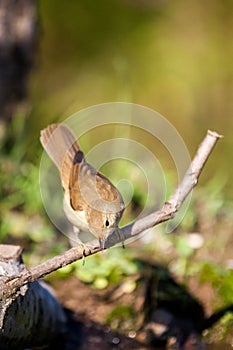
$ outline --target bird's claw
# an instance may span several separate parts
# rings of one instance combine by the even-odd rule
[[[77,244],[78,248],[82,251],[82,264],[84,267],[85,263],[85,258],[88,254],[89,255],[90,251],[90,247],[89,249],[84,243],[81,242]],[[84,253],[87,251],[88,253],[89,254]]]

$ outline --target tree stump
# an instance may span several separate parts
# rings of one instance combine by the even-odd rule
[[[36,0],[0,0],[0,113],[0,119],[12,117],[16,107],[20,101],[24,100],[27,94],[27,77],[33,63],[34,54],[37,42],[37,25]]]
[[[12,349],[22,349],[26,347],[37,346],[48,344],[57,336],[66,332],[66,317],[62,307],[57,300],[54,295],[51,288],[44,283],[46,282],[35,281],[24,286],[17,290],[6,292],[0,301],[0,346],[1,350]],[[22,250],[20,246],[0,245],[0,289],[7,279],[16,277],[26,270],[21,256]]]

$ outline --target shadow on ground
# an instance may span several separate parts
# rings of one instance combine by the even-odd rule
[[[214,313],[210,317],[206,316],[203,305],[188,291],[186,287],[176,282],[169,272],[167,268],[140,260],[139,263],[141,272],[134,278],[138,287],[131,293],[124,293],[122,286],[123,282],[116,286],[103,290],[97,290],[89,285],[82,283],[75,277],[71,277],[66,280],[57,280],[53,282],[53,286],[62,304],[64,305],[68,320],[67,332],[47,349],[82,350],[87,349],[91,350],[128,349],[168,349],[191,350],[201,350],[205,348],[202,338],[203,331],[214,325],[226,312],[233,311],[233,304]],[[136,318],[135,328],[131,328],[132,332],[121,330],[121,324],[118,318],[119,325],[114,332],[106,322],[107,317],[114,309],[126,306],[134,311]]]

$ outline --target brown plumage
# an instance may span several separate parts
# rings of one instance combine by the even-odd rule
[[[97,171],[89,164],[85,160],[84,155],[80,148],[72,131],[65,124],[53,124],[41,131],[40,141],[46,151],[59,170],[61,178],[62,185],[64,189],[64,210],[69,221],[78,229],[92,232],[100,241],[100,243],[103,247],[105,239],[116,229],[124,210],[124,203],[120,193],[117,189],[104,175]]]

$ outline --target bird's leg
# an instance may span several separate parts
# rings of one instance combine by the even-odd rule
[[[72,234],[70,234],[70,243],[72,247],[78,247],[82,252],[83,266],[85,263],[85,252],[86,250],[89,251],[89,249],[81,240],[79,236],[80,232],[80,229],[74,226]]]

